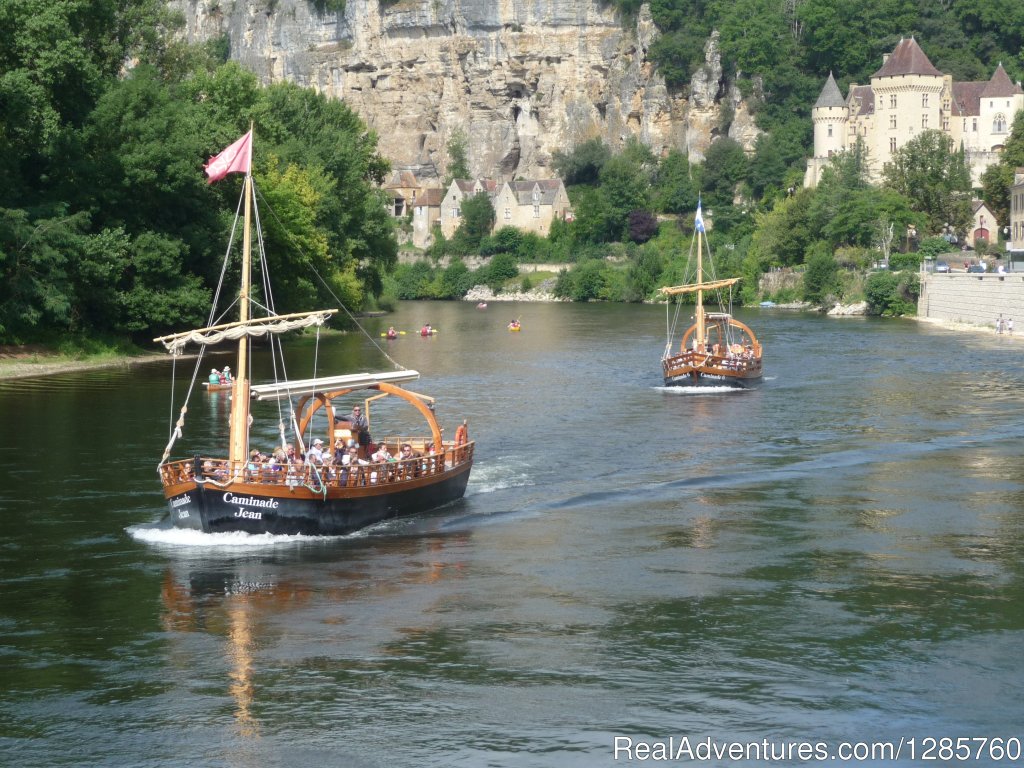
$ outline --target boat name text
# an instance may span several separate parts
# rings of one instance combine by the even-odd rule
[[[171,505],[172,509],[190,503],[191,499],[189,495],[185,494],[184,496],[172,500]]]
[[[238,497],[230,492],[226,492],[223,496],[224,502],[233,505],[243,505],[268,508],[273,509],[277,509],[279,505],[278,499],[262,499],[251,497]]]

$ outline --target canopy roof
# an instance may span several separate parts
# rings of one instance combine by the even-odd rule
[[[420,374],[412,369],[392,372],[362,373],[320,378],[290,381],[261,385],[255,385],[250,388],[251,395],[258,400],[273,400],[317,394],[342,389],[366,389],[381,383],[395,384],[418,379]]]

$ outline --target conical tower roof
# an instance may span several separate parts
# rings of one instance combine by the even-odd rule
[[[813,108],[846,107],[846,102],[831,72],[817,100]]]
[[[1000,62],[991,79],[985,86],[981,94],[981,98],[1011,97],[1022,93],[1021,87],[1012,82]]]
[[[925,75],[943,77],[942,73],[935,68],[913,37],[906,39],[902,39],[880,69],[872,75],[872,79],[876,78],[905,75]]]

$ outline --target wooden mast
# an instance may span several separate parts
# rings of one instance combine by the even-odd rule
[[[697,328],[696,335],[696,339],[698,346],[698,351],[706,353],[705,320],[703,308],[703,294],[702,241],[703,227],[697,227],[697,273],[696,308],[695,317]]]
[[[242,335],[239,339],[237,365],[233,387],[230,416],[229,451],[229,460],[239,472],[247,459],[248,445],[249,403],[250,399],[248,375],[249,335]],[[250,316],[251,266],[251,220],[252,194],[251,158],[244,180],[244,217],[243,250],[239,299],[239,323],[246,323]]]

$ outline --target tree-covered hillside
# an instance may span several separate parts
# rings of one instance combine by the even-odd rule
[[[144,341],[162,332],[204,322],[239,194],[240,176],[208,186],[203,171],[204,162],[255,125],[254,176],[265,207],[263,234],[270,254],[290,280],[274,295],[281,311],[336,302],[334,295],[358,309],[380,292],[383,274],[394,265],[398,245],[378,187],[388,165],[376,151],[376,138],[348,107],[291,84],[262,87],[253,75],[226,61],[224,40],[201,48],[186,46],[169,35],[178,23],[160,0],[0,0],[0,344],[93,335]],[[309,266],[330,286],[320,284]]]

